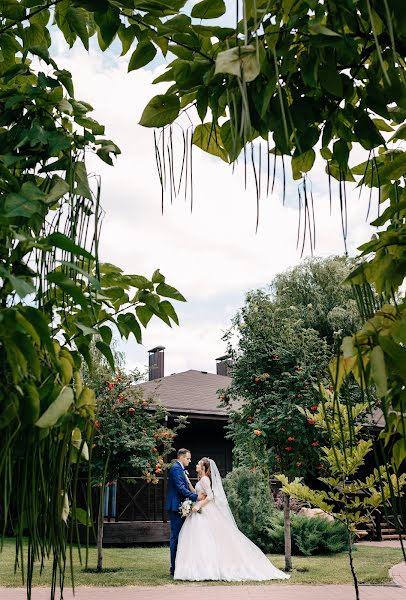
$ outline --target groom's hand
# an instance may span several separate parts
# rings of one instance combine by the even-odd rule
[[[204,500],[206,498],[206,494],[202,493],[199,493],[198,497],[198,501]]]

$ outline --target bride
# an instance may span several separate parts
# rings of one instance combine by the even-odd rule
[[[217,466],[213,460],[203,457],[195,467],[199,478],[195,491],[189,480],[187,481],[192,492],[207,494],[205,499],[198,502],[193,506],[192,513],[186,519],[180,532],[176,558],[174,579],[194,581],[209,580],[239,581],[254,580],[288,579],[289,575],[277,569],[254,543],[249,540],[238,528],[229,507]]]

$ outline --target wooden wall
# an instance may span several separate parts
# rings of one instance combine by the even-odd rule
[[[184,429],[179,431],[178,435],[175,439],[175,444],[176,448],[185,447],[191,451],[192,457],[192,461],[189,469],[190,477],[196,477],[195,465],[199,459],[205,456],[213,459],[216,463],[222,476],[225,476],[232,468],[232,445],[231,441],[225,439],[225,430],[226,420],[216,420],[189,418],[189,425]],[[176,458],[175,452],[169,459]],[[170,419],[169,425],[172,424]]]

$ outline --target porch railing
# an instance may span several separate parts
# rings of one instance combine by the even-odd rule
[[[167,481],[165,476],[156,477],[158,484],[147,483],[145,479],[141,477],[132,477],[120,478],[106,484],[104,498],[104,514],[105,518],[108,522],[115,521],[159,521],[167,522],[167,516],[165,508]],[[85,505],[84,499],[86,496],[86,482],[82,480],[79,487],[79,491],[78,506]],[[94,509],[96,509],[98,502],[97,488],[93,492],[94,504]],[[192,479],[192,483],[198,481]],[[97,514],[95,510],[93,514]]]

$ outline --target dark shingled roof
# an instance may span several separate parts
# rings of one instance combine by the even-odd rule
[[[217,390],[226,388],[230,385],[232,381],[230,377],[194,370],[189,370],[184,372],[175,374],[151,381],[140,384],[136,387],[142,387],[145,398],[153,397],[158,399],[171,412],[189,415],[209,415],[225,417],[227,413],[224,408],[219,408],[219,402]]]

